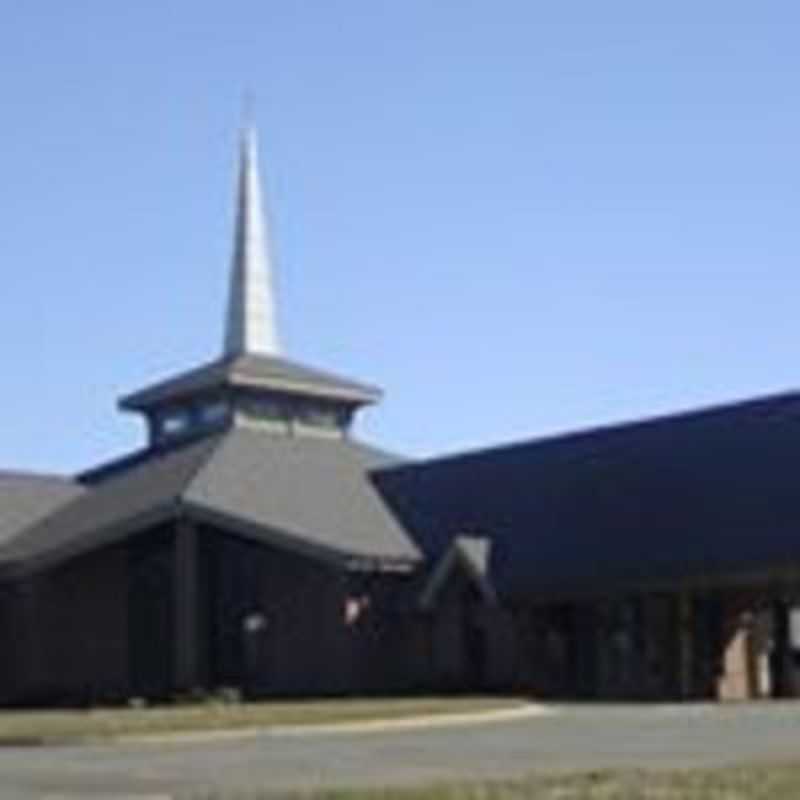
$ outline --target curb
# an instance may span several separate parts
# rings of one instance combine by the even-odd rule
[[[519,708],[501,709],[479,712],[470,712],[446,714],[436,714],[403,718],[333,723],[286,726],[277,726],[263,731],[269,735],[282,736],[299,736],[338,733],[362,734],[446,727],[455,727],[479,724],[488,724],[540,717],[552,716],[557,713],[554,708],[536,704],[529,704]]]
[[[527,704],[521,707],[475,712],[424,715],[420,716],[313,724],[277,725],[261,727],[247,727],[194,731],[96,736],[19,737],[0,740],[0,749],[20,748],[103,746],[138,744],[149,745],[180,744],[198,744],[253,739],[263,735],[275,738],[339,734],[367,734],[383,732],[393,732],[507,722],[538,717],[546,717],[558,714],[554,708],[537,704]]]

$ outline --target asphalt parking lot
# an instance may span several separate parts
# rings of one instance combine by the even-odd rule
[[[45,748],[11,748],[0,750],[0,799],[5,800],[76,800],[81,797],[96,800],[149,800],[190,797],[212,789],[298,788],[418,783],[436,780],[516,776],[540,769],[582,770],[618,766],[664,767],[706,766],[800,759],[800,703],[769,703],[750,705],[575,706],[556,707],[554,715],[502,722],[377,733],[319,733],[296,735],[262,734],[249,738],[193,743],[161,743]]]

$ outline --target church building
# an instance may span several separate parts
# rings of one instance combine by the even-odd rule
[[[421,461],[408,461],[361,442],[353,433],[359,410],[382,399],[376,387],[291,360],[281,351],[258,172],[256,134],[250,126],[242,134],[235,235],[223,352],[217,359],[121,398],[120,409],[142,415],[148,436],[143,448],[70,477],[0,471],[0,705],[41,705],[157,701],[232,688],[249,697],[504,690],[541,698],[734,699],[796,696],[800,686],[800,394],[785,394],[699,411]]]

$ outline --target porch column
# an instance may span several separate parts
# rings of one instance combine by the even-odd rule
[[[775,602],[773,606],[773,641],[774,647],[772,655],[773,697],[791,697],[796,696],[796,689],[794,677],[794,668],[791,649],[790,632],[790,605],[786,600],[782,599]]]
[[[752,698],[755,694],[755,685],[752,652],[752,603],[747,594],[728,594],[724,599],[721,673],[717,685],[717,697],[721,700],[744,700]]]
[[[180,691],[188,691],[199,686],[198,631],[198,559],[197,533],[195,526],[187,520],[177,522],[174,555],[174,610],[175,614],[174,637],[174,680],[175,688]]]

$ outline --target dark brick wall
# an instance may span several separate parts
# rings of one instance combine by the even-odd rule
[[[202,669],[209,685],[241,685],[257,695],[336,694],[401,688],[418,682],[417,674],[403,664],[404,653],[412,661],[417,651],[404,646],[413,635],[406,618],[393,609],[392,599],[404,590],[403,578],[389,576],[370,579],[355,577],[342,570],[278,548],[259,545],[206,528],[200,534],[202,553],[201,645],[207,657]],[[247,616],[260,615],[263,627],[248,634],[244,629]]]
[[[0,586],[0,703],[7,704],[15,700],[21,693],[24,688],[24,680],[28,667],[27,661],[31,648],[32,630],[27,622],[32,616],[26,612],[26,596],[30,595],[30,585],[18,583]]]
[[[53,571],[4,589],[0,624],[3,652],[9,656],[3,668],[0,697],[4,703],[59,703],[82,704],[125,697],[127,687],[127,561],[124,549],[112,548],[81,557]]]
[[[417,586],[410,576],[354,574],[278,547],[267,546],[209,528],[198,529],[197,688],[212,690],[224,686],[239,687],[252,696],[321,695],[412,691],[430,685],[430,646],[423,618],[413,612]],[[145,560],[171,565],[175,552],[171,528],[142,533],[126,544],[82,556],[48,572],[0,589],[0,704],[77,705],[123,700],[138,694],[165,700],[173,694],[174,627],[160,639],[147,610],[162,609],[159,619],[173,620],[171,576],[157,591],[142,577],[159,572],[146,566]],[[262,629],[246,634],[245,619],[257,613],[264,619]],[[166,683],[155,693],[143,687],[149,677],[163,675]]]

